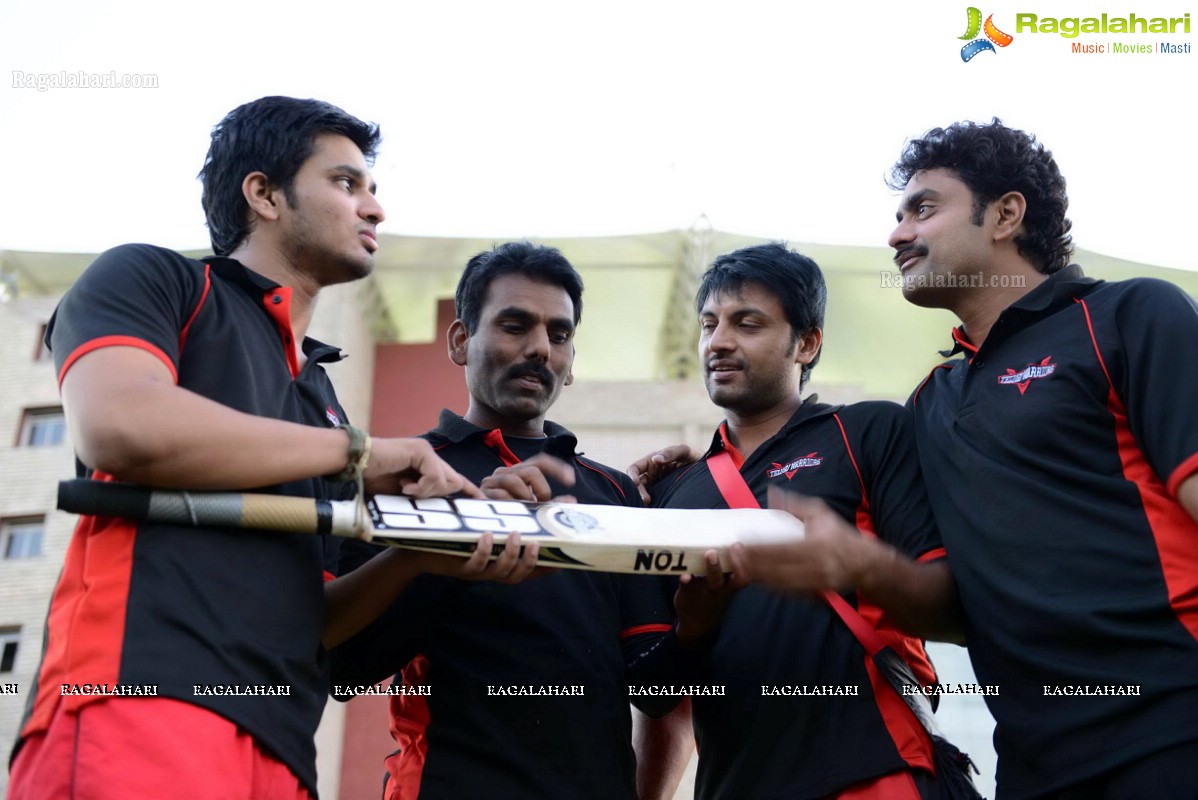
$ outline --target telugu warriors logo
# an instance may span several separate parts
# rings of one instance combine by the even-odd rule
[[[1013,40],[1012,36],[998,29],[993,22],[993,14],[987,17],[983,26],[981,10],[970,6],[967,10],[967,28],[965,34],[958,38],[968,42],[960,50],[962,61],[967,62],[983,51],[996,52],[995,47],[1007,47]],[[985,35],[979,38],[979,32]]]

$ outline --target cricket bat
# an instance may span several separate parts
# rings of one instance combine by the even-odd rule
[[[371,542],[409,549],[469,556],[483,532],[494,535],[493,557],[501,552],[509,534],[518,532],[523,542],[539,542],[538,564],[551,567],[637,574],[703,573],[705,551],[716,550],[725,569],[730,569],[727,550],[735,543],[779,543],[803,538],[803,523],[784,511],[765,509],[652,509],[554,502],[536,503],[456,498],[414,498],[379,495],[367,499]],[[249,493],[164,490],[112,482],[73,480],[59,483],[58,509],[74,513],[103,515],[198,527],[230,527],[360,537],[354,501],[330,501]]]

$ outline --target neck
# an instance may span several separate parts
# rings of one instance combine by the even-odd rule
[[[743,414],[733,409],[727,409],[727,429],[729,439],[746,460],[763,443],[779,432],[802,403],[801,395],[795,395],[765,411]]]
[[[283,251],[251,235],[244,240],[229,256],[260,275],[292,290],[290,309],[290,321],[297,351],[302,356],[301,345],[311,321],[320,287],[318,283],[284,255]]]
[[[503,416],[477,402],[472,398],[468,409],[464,417],[470,423],[480,428],[487,430],[499,429],[505,437],[541,438],[545,437],[543,416],[532,419],[515,419]]]
[[[1007,283],[1006,287],[979,287],[969,292],[960,293],[950,309],[961,321],[969,341],[976,347],[981,347],[1001,313],[1047,279],[1047,275],[1040,272],[1028,262],[1018,257],[1010,265],[987,272],[992,280],[996,278]]]

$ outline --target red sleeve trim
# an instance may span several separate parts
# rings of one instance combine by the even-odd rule
[[[1090,313],[1087,304],[1084,299],[1078,298],[1074,298],[1075,302],[1080,304],[1083,310],[1089,334],[1100,366],[1107,380],[1112,396],[1116,396],[1114,385],[1097,341]]]
[[[142,339],[130,336],[118,335],[101,337],[87,342],[77,348],[67,357],[59,374],[58,383],[60,389],[67,372],[76,361],[87,354],[106,347],[121,346],[132,347],[146,351],[160,360],[169,370],[175,383],[178,384],[178,372],[173,362],[160,348]]]
[[[845,428],[838,414],[832,414],[841,432],[850,461],[858,478],[861,495],[862,505],[862,511],[868,514],[870,507],[865,484],[847,436]]]
[[[915,560],[920,563],[925,563],[946,558],[946,550],[943,546],[929,551],[923,554]]]
[[[634,626],[623,630],[620,634],[620,639],[626,639],[635,636],[648,633],[667,633],[673,629],[673,625],[664,623],[653,623]]]
[[[1175,469],[1168,479],[1166,486],[1169,495],[1176,499],[1181,485],[1187,478],[1198,472],[1198,453],[1195,453]]]
[[[604,471],[595,467],[589,465],[584,462],[580,458],[576,457],[576,461],[579,465],[591,470],[601,475],[609,481],[616,489],[622,498],[627,500],[627,496],[624,490],[617,481]]]
[[[204,304],[211,288],[210,265],[205,264],[205,282],[201,297],[198,303],[181,331],[179,341],[179,351],[181,355],[184,348],[187,335],[191,326]]]
[[[913,406],[917,403],[919,394],[926,385],[931,379],[937,369],[946,368],[951,369],[951,364],[943,363],[933,367],[933,368],[919,385],[915,391],[911,401]]]
[[[337,577],[332,573],[327,570],[322,571],[323,582],[327,583],[336,579]]]

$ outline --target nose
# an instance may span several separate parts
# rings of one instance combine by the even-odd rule
[[[909,218],[905,218],[900,220],[888,238],[888,245],[893,249],[897,249],[903,245],[911,242],[914,237],[913,229],[909,222]]]
[[[376,196],[372,193],[366,192],[364,201],[359,209],[359,216],[364,219],[376,225],[382,222],[385,218],[385,213]]]
[[[701,339],[701,351],[716,353],[728,352],[736,349],[736,339],[732,335],[733,326],[720,320],[706,336]]]
[[[529,329],[525,340],[524,353],[526,359],[531,361],[548,362],[551,346],[548,330],[544,325],[535,325]]]

